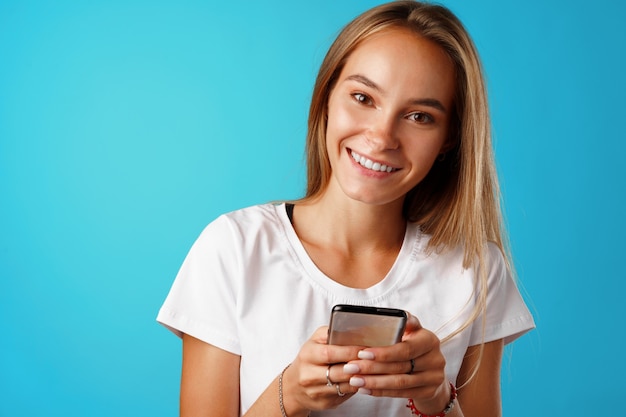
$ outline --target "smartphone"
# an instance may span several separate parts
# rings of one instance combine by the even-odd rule
[[[400,341],[404,331],[407,319],[407,315],[404,310],[389,308],[359,306],[342,304],[332,307],[328,343],[338,345],[363,346],[371,347],[392,345]]]

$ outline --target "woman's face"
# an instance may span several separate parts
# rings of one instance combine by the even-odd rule
[[[405,195],[425,177],[446,142],[455,91],[455,76],[452,61],[439,46],[405,29],[390,29],[372,36],[360,44],[349,57],[329,97],[326,144],[332,170],[331,183],[335,182],[347,197],[366,203],[380,205],[402,201]]]

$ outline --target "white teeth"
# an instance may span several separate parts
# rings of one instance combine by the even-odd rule
[[[351,153],[352,158],[358,163],[365,168],[380,172],[387,172],[389,173],[395,170],[395,169],[389,166],[382,164],[378,162],[374,162],[365,157],[362,156],[353,151]]]

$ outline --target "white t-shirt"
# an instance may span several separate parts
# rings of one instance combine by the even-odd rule
[[[294,359],[303,344],[317,328],[329,323],[331,308],[337,304],[351,304],[405,309],[417,317],[423,326],[443,338],[464,324],[475,306],[473,271],[462,268],[463,253],[461,249],[429,254],[425,251],[429,238],[414,224],[408,224],[402,248],[394,264],[383,281],[367,289],[356,289],[343,286],[324,275],[310,259],[292,227],[283,204],[277,205],[266,204],[240,210],[221,216],[206,227],[189,252],[156,319],[178,335],[186,333],[215,346],[241,356],[240,377],[241,411],[243,415],[284,367]],[[507,344],[534,327],[533,319],[506,268],[500,251],[491,244],[488,258],[489,284],[486,325],[484,329],[480,318],[441,347],[447,361],[446,373],[449,380],[455,382],[466,350],[470,346],[503,338]],[[409,416],[405,400],[356,395],[336,409],[310,415],[318,416]]]

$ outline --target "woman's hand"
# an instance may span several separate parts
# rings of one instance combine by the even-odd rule
[[[320,327],[303,346],[291,365],[284,371],[282,379],[282,397],[285,413],[291,417],[305,417],[312,411],[333,409],[350,399],[356,392],[376,396],[412,398],[416,407],[424,413],[436,414],[444,409],[450,398],[450,388],[444,373],[445,361],[440,349],[439,339],[431,332],[421,327],[417,318],[409,315],[406,329],[401,342],[391,346],[370,348],[362,346],[328,345],[328,326]],[[245,416],[276,415],[276,397],[279,393],[270,389],[264,393]]]
[[[327,344],[328,332],[328,326],[323,326],[316,330],[312,336],[302,347],[298,355],[283,375],[283,400],[286,412],[288,416],[307,415],[309,410],[321,410],[335,408],[350,398],[358,391],[358,387],[351,386],[349,382],[352,375],[343,372],[344,364],[358,359],[358,353],[366,348],[355,346],[339,346]]]
[[[349,361],[343,368],[343,373],[352,375],[349,381],[351,386],[358,389],[359,393],[382,397],[393,397],[412,398],[416,407],[421,411],[428,414],[435,414],[442,411],[450,400],[450,387],[444,372],[445,360],[440,348],[440,341],[435,334],[421,327],[417,318],[409,314],[406,329],[401,342],[391,346],[361,349],[357,354],[359,359]]]

